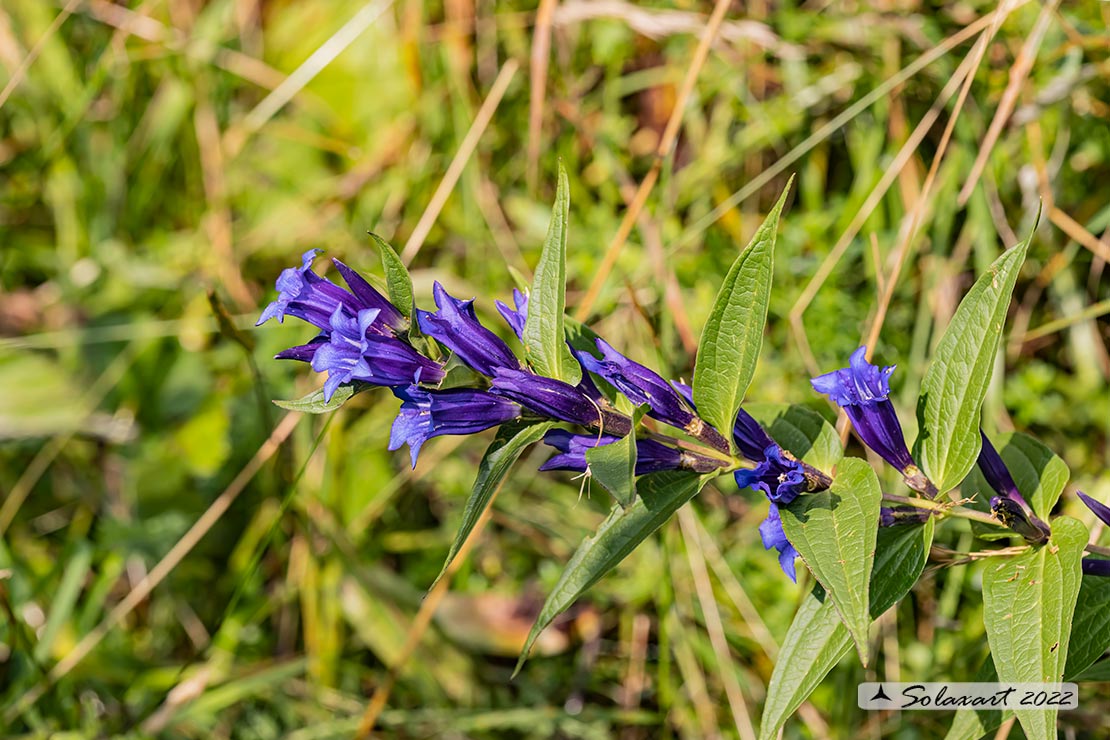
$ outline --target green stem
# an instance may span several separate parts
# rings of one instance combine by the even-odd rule
[[[643,438],[651,438],[686,451],[720,462],[719,467],[723,470],[731,470],[740,467],[738,460],[730,455],[726,455],[714,448],[706,445],[692,443],[681,439],[656,432],[645,427],[640,428],[647,433]]]
[[[992,516],[983,512],[956,506],[946,506],[940,503],[920,498],[899,496],[891,494],[884,494],[882,500],[903,505],[929,510],[939,514],[953,516],[981,522],[1005,528],[1005,526]],[[1110,557],[1110,547],[1088,543],[1085,550],[1089,553]]]
[[[883,494],[883,500],[903,505],[929,510],[941,515],[952,516],[976,521],[1000,527],[1004,526],[990,514],[962,507],[951,505],[947,505],[923,498],[898,496],[891,494]]]

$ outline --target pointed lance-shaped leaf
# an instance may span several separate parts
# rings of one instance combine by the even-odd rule
[[[525,322],[522,339],[527,362],[537,374],[557,379],[575,385],[581,380],[581,369],[567,346],[564,328],[567,230],[569,218],[569,183],[565,169],[560,161],[556,198],[549,227],[528,297],[528,314]]]
[[[1074,613],[1081,580],[1081,559],[1089,535],[1083,523],[1069,517],[1058,517],[1052,521],[1051,543],[1012,557],[991,558],[983,573],[984,623],[992,656],[1001,683],[1057,683],[1063,680]],[[1036,708],[1014,710],[1026,735],[1031,740],[1052,740],[1056,738],[1056,709]]]
[[[787,720],[817,687],[837,663],[852,649],[852,639],[844,625],[837,617],[833,603],[818,583],[799,609],[783,643],[775,664],[764,705],[759,736],[760,740],[774,740]],[[870,587],[871,617],[876,619],[903,597],[917,581],[924,567],[933,537],[935,520],[931,519],[924,524],[880,529],[878,534],[874,567]]]
[[[556,425],[552,422],[533,423],[513,422],[499,428],[496,437],[485,452],[479,464],[479,470],[463,512],[462,522],[439,574],[433,583],[432,588],[442,578],[493,498],[494,494],[512,467],[526,449],[532,444],[539,441],[548,430]]]
[[[692,383],[694,401],[702,418],[723,434],[729,436],[739,408],[753,376],[761,347],[767,317],[772,278],[774,249],[779,218],[790,188],[789,184],[748,245],[735,260],[723,282],[700,338]]]
[[[870,626],[869,593],[876,543],[882,495],[876,474],[869,464],[859,458],[846,458],[841,460],[831,487],[827,491],[801,496],[779,509],[785,534],[826,591],[857,646],[861,662],[866,666],[869,660],[868,630]]]
[[[406,318],[412,319],[414,305],[414,293],[411,278],[406,267],[398,254],[388,242],[373,232],[367,232],[378,248],[381,258],[386,281],[387,293],[390,300]]]
[[[637,484],[638,495],[629,507],[615,506],[593,535],[584,540],[574,554],[547,599],[529,634],[513,675],[519,672],[539,634],[560,614],[572,605],[578,597],[617,565],[643,541],[667,521],[674,512],[697,494],[710,477],[684,471],[673,471],[644,476]]]
[[[961,302],[937,348],[922,384],[918,402],[919,432],[914,457],[942,495],[959,484],[975,463],[982,445],[979,430],[981,409],[996,360],[996,354],[1015,283],[1036,226],[1026,240],[1003,253],[976,282]]]

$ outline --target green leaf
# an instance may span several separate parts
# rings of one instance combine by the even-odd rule
[[[839,464],[832,486],[826,491],[800,496],[788,505],[779,507],[784,531],[809,568],[827,592],[856,645],[862,663],[866,666],[869,660],[868,630],[870,625],[870,580],[876,549],[876,542],[882,495],[876,473],[865,460],[845,457]]]
[[[1012,710],[958,709],[944,740],[977,740],[1013,716]],[[991,656],[988,654],[986,660],[976,673],[973,681],[977,682],[994,683],[998,681],[998,676]]]
[[[993,370],[998,346],[1015,282],[1025,257],[1032,234],[1025,241],[1003,253],[977,281],[959,305],[924,377],[918,402],[919,436],[915,445],[915,457],[941,493],[951,490],[966,476],[976,461],[981,445],[979,432],[981,408]]]
[[[1078,682],[1087,682],[1110,683],[1110,659],[1106,659],[1098,662],[1089,667],[1078,675],[1073,677],[1066,675],[1066,680]]]
[[[1087,541],[1087,529],[1080,521],[1067,517],[1060,517],[1052,521],[1052,538],[1048,544],[1014,557],[1000,558],[986,566],[983,577],[984,622],[993,659],[1000,681],[1006,683],[1058,682],[1062,680],[1068,652],[1068,645],[1081,577],[1080,561]],[[1019,710],[1015,712],[1029,740],[1049,740],[1056,737],[1056,710]]]
[[[585,454],[591,477],[599,482],[605,489],[611,493],[619,504],[627,509],[636,495],[635,468],[637,460],[637,450],[635,442],[635,431],[647,408],[646,405],[634,409],[632,415],[632,432],[612,443],[588,449]]]
[[[528,310],[523,333],[525,357],[534,371],[538,374],[577,384],[581,378],[581,369],[567,347],[564,329],[567,227],[569,219],[569,183],[565,169],[560,161],[556,198],[548,231],[536,269],[529,297]]]
[[[852,640],[847,630],[836,615],[835,608],[818,585],[802,604],[780,650],[771,678],[761,721],[760,740],[775,739],[789,716],[804,702],[834,666],[851,650]],[[920,576],[926,562],[934,530],[934,519],[922,525],[910,525],[879,529],[870,590],[871,616],[877,618],[906,594]]]
[[[548,430],[556,425],[552,422],[544,422],[536,424],[517,423],[503,424],[481,459],[477,476],[465,506],[461,524],[442,567],[432,586],[442,578],[481,516],[489,504],[495,492],[512,467],[528,446],[539,441]]]
[[[804,406],[793,404],[749,403],[744,405],[744,410],[760,423],[774,441],[799,459],[826,473],[831,473],[844,454],[836,429],[818,413]]]
[[[514,672],[519,672],[540,632],[572,604],[578,597],[617,565],[644,540],[670,518],[672,514],[699,492],[709,477],[685,471],[669,471],[643,476],[637,486],[638,496],[628,508],[616,505],[594,534],[583,541],[574,554],[547,599],[528,636]]]
[[[1069,681],[1082,673],[1104,654],[1110,647],[1110,578],[1095,576],[1083,576],[1072,621],[1071,638],[1064,674]]]
[[[778,654],[764,704],[759,737],[763,740],[773,740],[790,716],[820,684],[828,673],[851,649],[852,639],[837,616],[830,600],[823,593],[824,601],[820,600],[812,593],[806,597],[798,610]]]
[[[1047,521],[1053,507],[1059,498],[1070,476],[1070,472],[1065,462],[1048,448],[1032,437],[1021,433],[1000,434],[992,439],[1021,494],[1030,504],[1037,515]],[[994,493],[976,464],[961,485],[961,494],[966,497],[975,496],[971,506],[981,511],[989,511],[989,500]],[[1012,531],[973,521],[972,528],[977,536],[985,540],[1003,539],[1015,536]]]
[[[1064,673],[1064,681],[1091,680],[1082,675],[1110,646],[1110,579],[1094,576],[1083,576],[1072,622],[1071,635]],[[999,726],[1012,715],[1011,711],[1000,712],[996,711],[960,709],[956,715],[944,740],[976,740]],[[992,658],[989,654],[973,680],[984,682],[994,682],[999,679]]]
[[[355,395],[372,388],[379,387],[360,381],[355,381],[351,383],[342,385],[337,388],[330,401],[325,402],[323,388],[318,389],[299,399],[293,400],[272,400],[274,404],[281,408],[292,411],[316,414],[326,413],[338,409]]]
[[[1013,433],[1001,437],[999,452],[1017,486],[1036,514],[1047,521],[1052,510],[1062,493],[1070,477],[1070,471],[1066,463],[1051,450],[1034,438],[1022,433]]]
[[[398,254],[390,244],[373,232],[368,233],[379,250],[385,275],[388,297],[404,316],[411,319],[413,315],[414,303],[414,293],[411,278],[405,265]]]
[[[694,401],[702,418],[729,437],[737,412],[751,381],[762,344],[768,309],[773,269],[774,248],[779,217],[790,188],[789,184],[750,242],[733,263],[723,282],[700,338],[692,384]]]

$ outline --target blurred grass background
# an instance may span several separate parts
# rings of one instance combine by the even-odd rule
[[[570,554],[608,506],[604,492],[534,470],[546,454],[536,449],[510,478],[426,631],[416,615],[451,541],[485,441],[441,438],[428,445],[415,472],[385,446],[397,402],[386,392],[364,394],[329,418],[284,417],[267,399],[300,397],[318,380],[303,366],[268,359],[313,334],[295,321],[252,328],[279,271],[313,246],[377,274],[369,228],[404,250],[424,303],[436,278],[498,325],[491,303],[529,275],[545,231],[560,157],[571,174],[568,310],[579,310],[676,107],[710,3],[443,1],[3,0],[0,9],[0,722],[3,737],[350,737],[375,690],[395,680],[376,727],[388,737],[751,737],[777,651],[801,594],[761,548],[757,528],[767,506],[720,479],[598,586],[552,631],[515,681],[508,678],[530,620]],[[1074,485],[1108,500],[1110,301],[1110,2],[1014,3],[998,16],[992,2],[752,2],[731,5],[681,116],[681,129],[642,212],[589,310],[592,326],[637,360],[688,378],[697,335],[724,272],[792,173],[799,176],[781,230],[769,328],[751,399],[802,402],[836,418],[807,388],[809,375],[837,367],[874,327],[879,360],[900,365],[895,380],[906,427],[930,350],[976,272],[1031,229],[1039,199],[1046,207],[1018,288],[987,408],[986,429],[1030,431],[1070,463]],[[878,626],[879,660],[866,671],[848,657],[787,726],[786,737],[939,737],[950,715],[863,715],[846,701],[862,679],[969,680],[986,653],[976,565],[933,570]],[[1060,718],[1079,733],[1095,733],[1110,708],[1106,683],[1084,687],[1083,709]],[[946,525],[941,544],[973,548],[966,530]],[[1093,523],[1068,495],[1061,508]]]

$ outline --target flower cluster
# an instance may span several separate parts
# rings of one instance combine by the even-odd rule
[[[458,300],[437,282],[432,290],[436,311],[415,308],[411,320],[359,274],[340,261],[332,259],[346,289],[311,270],[319,249],[304,253],[301,266],[284,270],[275,284],[280,295],[264,309],[257,324],[291,315],[314,326],[319,332],[310,342],[281,351],[276,358],[308,362],[315,371],[326,374],[322,396],[329,402],[340,386],[357,382],[390,388],[402,404],[391,428],[390,451],[408,444],[413,468],[424,443],[435,436],[475,434],[514,420],[559,422],[574,427],[549,429],[543,441],[556,451],[539,469],[590,473],[587,451],[633,434],[637,453],[634,474],[638,477],[675,469],[712,474],[732,470],[737,487],[761,492],[769,502],[769,513],[759,529],[765,549],[777,549],[782,570],[794,581],[797,552],[783,529],[779,507],[790,505],[798,496],[828,489],[833,480],[780,446],[748,412],[739,408],[730,440],[698,415],[690,386],[664,377],[625,356],[600,337],[590,346],[569,347],[583,371],[577,385],[535,373],[499,335],[479,321],[473,300]],[[864,346],[852,353],[848,366],[811,379],[812,386],[844,409],[860,440],[900,472],[906,485],[931,500],[938,491],[916,464],[905,443],[900,423],[890,399],[889,379],[895,368],[871,365]],[[996,495],[989,500],[994,517],[1033,544],[1045,544],[1052,531],[1029,507],[985,434],[978,464]],[[528,296],[514,290],[512,307],[497,300],[495,308],[521,342],[528,317]],[[880,526],[920,524],[933,514],[929,509],[901,505],[881,508]],[[654,422],[641,426],[617,403],[617,392]],[[1083,572],[1110,576],[1110,560],[1086,559]],[[1110,508],[1081,493],[1082,500],[1109,525]],[[456,378],[445,384],[450,367],[466,367],[464,386]],[[659,423],[682,434],[665,433]]]
[[[585,450],[633,433],[631,416],[620,412],[598,388],[592,377],[603,379],[636,406],[644,406],[649,417],[678,429],[702,444],[698,449],[685,448],[676,438],[650,432],[637,441],[637,476],[678,468],[706,473],[729,465],[727,439],[697,416],[691,403],[658,374],[622,355],[602,339],[596,340],[596,352],[572,349],[584,372],[577,386],[532,372],[502,338],[479,321],[473,301],[456,299],[437,281],[432,292],[437,311],[415,309],[414,324],[425,339],[433,340],[442,352],[421,351],[423,345],[412,341],[409,319],[365,279],[338,260],[332,260],[348,288],[344,288],[311,270],[319,249],[304,253],[301,266],[283,271],[276,283],[279,297],[266,307],[257,324],[291,315],[315,326],[320,333],[308,343],[278,353],[277,358],[303,361],[327,376],[323,388],[324,401],[330,401],[339,386],[356,381],[390,388],[403,403],[391,429],[390,450],[408,444],[414,468],[422,445],[434,436],[476,433],[521,417],[551,420],[586,428],[588,434],[553,429],[544,440],[559,452],[542,469],[588,471]],[[516,336],[522,339],[529,301],[524,294],[514,290],[513,308],[497,300],[496,308]],[[473,370],[476,380],[468,387],[441,388],[451,362]]]

